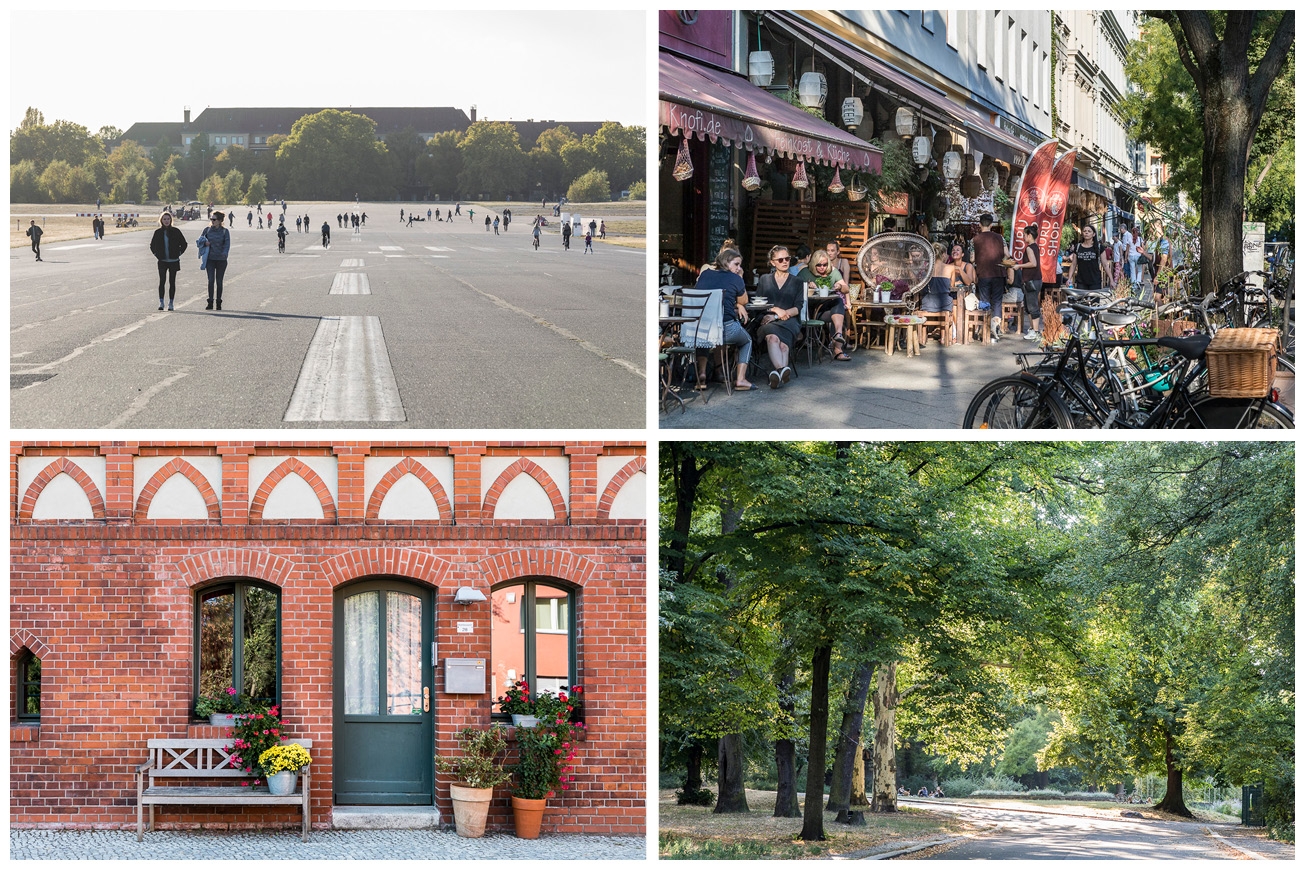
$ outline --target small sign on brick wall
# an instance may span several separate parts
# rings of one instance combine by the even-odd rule
[[[457,633],[462,634],[474,634],[474,622],[457,622]]]

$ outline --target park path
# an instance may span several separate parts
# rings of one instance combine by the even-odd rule
[[[1227,847],[1209,833],[1212,829],[1222,837],[1267,858],[1294,859],[1294,847],[1258,838],[1233,825],[1103,817],[1099,815],[1078,815],[1057,810],[1055,814],[1005,806],[977,806],[925,801],[916,803],[935,812],[959,814],[975,824],[992,825],[991,831],[921,856],[930,859],[960,860],[971,859],[1007,860],[1122,859],[1246,859],[1252,857]]]

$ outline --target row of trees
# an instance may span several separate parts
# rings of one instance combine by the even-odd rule
[[[11,201],[58,202],[176,200],[193,196],[201,201],[258,202],[272,197],[292,199],[424,199],[437,196],[443,199],[556,199],[576,185],[583,201],[607,200],[639,183],[644,173],[644,129],[608,122],[593,134],[578,136],[563,125],[543,131],[531,148],[523,150],[516,127],[508,122],[477,121],[464,132],[449,131],[424,140],[412,127],[378,140],[374,122],[362,115],[329,109],[296,120],[289,135],[270,136],[267,149],[256,151],[237,146],[216,149],[205,133],[197,135],[185,155],[175,153],[167,136],[154,143],[122,142],[109,153],[105,145],[121,132],[108,127],[93,135],[85,127],[63,120],[47,125],[40,110],[29,108],[21,125],[11,133]]]
[[[1280,832],[1294,824],[1293,458],[1291,444],[797,443],[666,442],[661,449],[660,731],[663,769],[683,772],[686,799],[699,796],[704,768],[716,767],[716,812],[748,812],[744,786],[749,774],[775,777],[775,816],[802,816],[802,839],[823,839],[826,807],[848,822],[860,810],[895,811],[899,763],[927,758],[935,771],[1023,776],[1059,769],[1060,780],[1097,789],[1152,771],[1167,778],[1163,808],[1185,815],[1183,776],[1201,775],[1229,784],[1267,782],[1273,823]],[[797,792],[820,796],[829,785],[829,799],[798,805]]]

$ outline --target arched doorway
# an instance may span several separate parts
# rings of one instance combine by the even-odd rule
[[[434,600],[431,589],[393,577],[368,579],[337,590],[334,606],[334,716],[334,796],[336,804],[431,805],[433,794],[433,732],[431,644],[433,640]]]

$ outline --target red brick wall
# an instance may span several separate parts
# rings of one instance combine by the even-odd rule
[[[11,688],[11,824],[15,827],[130,827],[135,825],[135,766],[144,760],[149,737],[223,737],[223,729],[191,723],[194,588],[223,577],[255,577],[281,589],[283,709],[291,735],[313,739],[312,817],[315,827],[329,827],[332,801],[332,617],[335,588],[368,575],[396,575],[433,588],[439,657],[490,657],[489,601],[465,607],[451,604],[458,586],[484,590],[505,580],[534,576],[561,579],[580,595],[578,674],[585,691],[589,736],[579,753],[576,788],[550,799],[545,831],[643,834],[646,767],[645,523],[606,519],[613,488],[598,492],[597,458],[616,455],[643,463],[644,445],[636,442],[391,443],[259,442],[41,442],[11,445],[11,687],[20,651],[30,649],[42,659],[42,717],[39,726],[18,725]],[[437,523],[379,521],[363,482],[363,459],[369,455],[453,455],[454,481]],[[260,521],[262,498],[250,500],[248,457],[297,451],[338,458],[338,500],[322,489],[328,522]],[[199,487],[216,521],[149,521],[133,497],[133,456],[180,454],[223,456],[221,502]],[[521,455],[524,473],[537,468],[528,456],[568,455],[570,505],[553,521],[493,522],[492,503],[509,479],[499,479],[482,505],[479,462],[484,455]],[[105,455],[108,479],[93,521],[31,521],[36,489],[18,493],[18,457]],[[489,723],[491,696],[443,695],[443,667],[436,667],[433,690],[436,753],[450,755],[458,726]],[[159,809],[160,827],[297,825],[297,812],[224,808]],[[498,789],[490,826],[511,828],[506,787]],[[446,821],[452,818],[446,778],[436,775],[436,803]],[[454,622],[475,621],[476,634],[457,634]],[[156,474],[141,502],[166,479]],[[561,497],[550,480],[545,486],[557,505]]]

